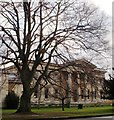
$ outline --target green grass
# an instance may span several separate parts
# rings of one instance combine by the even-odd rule
[[[71,117],[86,116],[92,116],[101,115],[112,114],[112,106],[104,106],[100,107],[84,107],[83,109],[79,109],[75,107],[69,108],[65,108],[65,111],[62,111],[61,108],[43,108],[37,109],[39,108],[34,108],[31,110],[39,115],[31,116],[25,116],[27,115],[22,116],[11,114],[13,113],[17,110],[5,110],[1,111],[3,112],[3,119],[1,120],[15,120],[13,119],[20,120],[26,120],[42,118],[61,117]]]

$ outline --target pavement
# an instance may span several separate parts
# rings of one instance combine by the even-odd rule
[[[45,118],[40,118],[37,120],[74,120],[80,118],[80,119],[81,120],[81,118],[89,118],[87,120],[90,118],[97,117],[95,118],[100,117],[113,116],[114,116],[114,113],[110,114],[104,115],[90,116],[83,116],[69,117],[64,116],[66,117],[62,116],[64,117],[59,117]],[[105,120],[104,117],[103,120]],[[35,120],[37,119],[32,119]],[[90,120],[92,120],[91,118]],[[106,118],[106,120],[107,120],[107,119]]]
[[[65,119],[68,120],[114,120],[114,116],[104,116],[102,117],[96,117],[86,118],[82,118],[70,119]]]

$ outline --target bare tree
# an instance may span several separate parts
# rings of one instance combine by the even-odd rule
[[[19,106],[17,112],[26,113],[31,112],[31,108],[30,101],[32,93],[37,89],[37,87],[43,79],[46,80],[51,70],[49,72],[48,70],[51,62],[63,64],[66,61],[68,61],[74,57],[76,57],[75,53],[80,49],[92,51],[101,54],[101,51],[104,51],[105,46],[108,44],[104,41],[104,37],[107,32],[107,27],[106,29],[107,24],[105,15],[101,14],[100,13],[97,8],[84,2],[69,0],[63,1],[65,0],[55,1],[47,1],[45,0],[33,2],[28,2],[27,0],[21,3],[7,2],[0,2],[0,15],[1,19],[0,30],[0,56],[3,60],[2,64],[13,63],[15,66],[18,72],[23,85],[23,92],[21,97]],[[37,69],[39,76],[33,87],[32,83],[33,79],[36,72]]]
[[[55,100],[59,100],[59,102],[61,102],[62,111],[64,111],[65,104],[67,107],[70,107],[70,103],[71,95],[70,97],[71,89],[69,83],[68,77],[68,73],[64,67],[64,70],[61,71],[60,69],[58,73],[58,71],[56,71],[53,73],[48,77],[49,79],[48,78],[48,82],[50,85],[52,89],[53,87],[53,92],[51,91],[49,91],[49,96],[55,99]]]
[[[114,77],[109,74],[109,79],[104,81],[103,90],[102,92],[104,99],[114,100],[114,92],[113,94],[114,88],[113,89],[114,81]],[[112,100],[112,102],[113,102],[113,101]]]

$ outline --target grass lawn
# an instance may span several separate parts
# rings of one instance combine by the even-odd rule
[[[33,108],[32,111],[38,114],[36,115],[23,115],[23,116],[12,114],[13,113],[17,110],[4,110],[2,111],[3,115],[3,116],[2,120],[15,120],[13,119],[20,120],[31,120],[35,119],[33,120],[40,118],[45,118],[60,117],[72,117],[87,116],[103,115],[110,114],[112,114],[112,106],[103,106],[101,107],[84,107],[83,109],[79,109],[74,107],[70,108],[65,108],[65,111],[62,111],[61,108],[43,108],[37,109],[39,108]]]

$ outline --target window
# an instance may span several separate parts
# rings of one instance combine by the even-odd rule
[[[47,88],[45,88],[45,98],[48,98],[49,96],[49,89]]]
[[[71,74],[73,79],[76,79],[78,75],[76,72],[74,72]]]
[[[55,89],[55,97],[59,96],[58,95],[58,89]]]
[[[34,97],[37,98],[38,98],[38,93],[37,88],[34,93]]]
[[[75,89],[74,88],[73,95],[74,102],[77,102],[79,98],[78,99],[79,96],[78,91],[79,90]]]
[[[65,80],[68,80],[68,72],[64,71],[63,72],[63,76]]]
[[[96,98],[97,91],[95,89],[94,96],[95,100]]]
[[[103,92],[104,91],[100,90],[100,98],[103,99]]]
[[[90,97],[90,90],[88,88],[88,100]]]
[[[84,99],[84,92],[85,91],[81,90],[81,99]]]
[[[85,80],[85,74],[84,73],[80,73],[80,78],[81,80]]]

